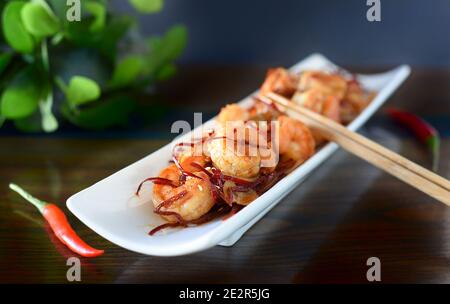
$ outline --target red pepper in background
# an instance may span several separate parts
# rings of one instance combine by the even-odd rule
[[[424,120],[418,116],[412,113],[394,108],[390,108],[386,111],[392,119],[396,121],[409,128],[423,144],[425,144],[432,153],[432,168],[435,173],[438,169],[439,159],[440,141],[440,137],[438,131],[434,127]]]
[[[44,202],[34,197],[18,186],[14,184],[9,184],[10,189],[16,192],[29,202],[33,204],[37,208],[47,221],[56,237],[72,251],[84,257],[95,257],[104,253],[104,250],[99,250],[92,247],[85,243],[76,233],[72,228],[62,210],[54,204]]]

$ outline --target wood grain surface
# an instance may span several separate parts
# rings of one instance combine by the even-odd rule
[[[67,258],[74,255],[55,239],[36,210],[7,188],[7,184],[12,181],[22,186],[37,197],[54,202],[63,208],[76,231],[90,244],[106,250],[105,255],[94,259],[82,259],[82,283],[263,283],[366,282],[367,259],[374,256],[380,258],[382,283],[450,283],[450,208],[349,154],[340,150],[329,159],[302,184],[261,220],[233,248],[217,247],[192,255],[169,258],[151,257],[129,252],[99,237],[74,217],[65,206],[65,200],[71,195],[152,152],[167,142],[170,135],[152,134],[153,127],[137,136],[134,132],[116,132],[73,135],[64,131],[51,135],[22,135],[0,129],[0,283],[66,283]],[[264,67],[197,67],[183,67],[176,78],[162,88],[162,95],[173,111],[191,117],[193,111],[216,111],[224,104],[241,98],[254,90],[264,76]],[[450,178],[450,72],[413,70],[412,77],[387,103],[427,116],[443,132],[442,156],[439,174]],[[366,136],[424,166],[431,166],[428,154],[410,135],[389,122],[380,111],[361,131]],[[170,118],[156,123],[169,134]]]

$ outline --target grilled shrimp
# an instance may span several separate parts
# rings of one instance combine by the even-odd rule
[[[301,74],[300,79],[298,83],[298,90],[302,92],[312,89],[316,89],[324,93],[335,97],[339,100],[343,98],[346,93],[347,89],[347,82],[342,76],[335,74],[331,74],[318,71],[306,71]]]
[[[158,177],[172,181],[173,185],[167,184],[161,184],[155,183],[153,187],[153,201],[154,207],[165,213],[160,215],[173,224],[180,221],[175,215],[170,215],[171,211],[177,214],[185,221],[191,221],[199,218],[208,212],[215,205],[215,200],[212,194],[210,183],[206,174],[202,172],[194,172],[199,178],[188,176],[183,184],[180,183],[181,174],[177,166],[172,164],[161,171]],[[166,206],[159,206],[173,198],[178,198]]]
[[[224,107],[221,110],[218,116],[217,117],[217,121],[222,124],[225,124],[226,122],[239,121],[246,121],[250,118],[249,117],[248,111],[237,104],[229,104]]]
[[[260,89],[260,94],[265,94],[269,92],[273,92],[284,96],[290,98],[295,92],[297,88],[297,84],[298,80],[296,76],[292,74],[287,70],[283,68],[274,68],[268,70],[265,80]]]
[[[251,145],[244,142],[240,142],[225,137],[213,140],[208,143],[208,151],[214,165],[225,174],[242,178],[253,178],[259,174],[261,163],[261,157],[256,149],[250,150]]]
[[[262,172],[266,173],[274,170],[275,165],[278,160],[273,149],[271,142],[270,124],[259,125],[255,120],[245,121],[228,121],[223,125],[219,125],[215,130],[215,138],[210,141],[207,146],[208,152],[213,164],[225,174],[246,179],[251,179]]]
[[[317,89],[311,89],[302,93],[298,92],[293,96],[292,100],[296,103],[337,122],[340,122],[340,101],[335,97],[331,95],[328,95],[321,91]]]
[[[191,164],[195,163],[203,167],[205,167],[211,160],[209,156],[202,150],[204,149],[203,142],[196,143],[191,146],[182,146],[180,150],[174,155],[177,159],[181,166],[185,171],[192,172],[199,171],[196,167]]]
[[[251,144],[256,145],[258,144],[258,134],[252,132],[256,132],[257,128],[255,125],[255,121],[260,119],[257,119],[255,110],[251,109],[245,109],[237,104],[229,104],[222,108],[221,111],[216,119],[218,123],[215,129],[215,137],[227,137],[231,140],[237,138]],[[240,149],[246,148],[241,143]],[[261,111],[267,110],[261,107]],[[209,148],[208,153],[209,155]]]
[[[353,120],[356,116],[364,110],[370,102],[373,97],[373,94],[369,94],[362,89],[358,82],[349,82],[347,91],[341,103],[340,112],[341,121],[344,123],[348,123]]]
[[[249,119],[255,121],[269,121],[276,120],[280,113],[276,106],[272,106],[260,101],[257,99],[255,99],[252,105],[248,110],[249,115]]]
[[[309,128],[301,122],[282,114],[279,118],[279,149],[280,155],[291,159],[297,162],[302,163],[314,153],[315,149],[315,141]]]

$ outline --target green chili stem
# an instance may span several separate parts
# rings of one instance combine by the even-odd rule
[[[32,204],[42,213],[43,213],[45,208],[48,203],[45,202],[38,199],[34,197],[23,189],[17,185],[13,183],[10,183],[9,186],[10,190],[11,189],[20,195],[26,200]]]
[[[427,139],[427,144],[432,154],[432,170],[435,172],[437,172],[439,167],[440,153],[440,140],[438,136],[436,135],[432,136]]]

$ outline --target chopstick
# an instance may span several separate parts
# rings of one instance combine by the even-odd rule
[[[320,132],[322,136],[340,145],[342,148],[390,174],[441,202],[450,206],[450,181],[420,166],[398,154],[357,133],[351,131],[342,125],[334,121],[312,111],[300,106],[277,94],[270,92],[258,98],[267,98],[283,108],[290,115],[302,121],[312,128]]]

